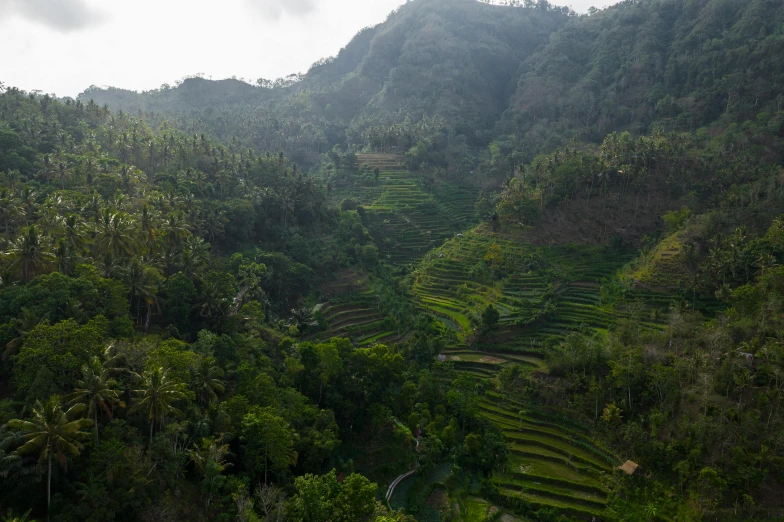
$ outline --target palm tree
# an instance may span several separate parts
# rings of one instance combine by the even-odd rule
[[[113,417],[111,406],[120,402],[120,398],[115,388],[117,383],[110,375],[111,369],[102,365],[100,359],[96,356],[91,359],[89,363],[82,366],[82,379],[77,382],[77,388],[65,399],[74,404],[81,403],[87,405],[87,415],[92,417],[96,431],[96,445],[99,440],[99,432],[98,416],[99,410],[104,411],[109,418]]]
[[[84,168],[86,176],[86,181],[89,186],[92,186],[93,182],[93,176],[96,170],[97,166],[97,162],[95,158],[91,157],[87,157],[84,163]]]
[[[185,243],[185,246],[179,260],[179,266],[184,274],[190,277],[193,277],[200,273],[202,269],[209,261],[209,255],[210,245],[201,238],[196,236],[189,236]]]
[[[71,274],[71,269],[75,262],[75,256],[69,244],[62,238],[57,241],[57,243],[54,248],[53,254],[55,259],[55,264],[56,270],[64,274],[69,275]]]
[[[53,257],[40,235],[36,225],[32,225],[22,230],[21,235],[14,241],[9,244],[9,250],[4,254],[11,259],[11,268],[18,266],[24,281],[28,282],[36,275],[48,268],[53,263]]]
[[[207,474],[207,465],[210,461],[216,464],[221,472],[233,464],[227,462],[226,457],[230,452],[229,448],[229,444],[221,444],[222,439],[207,438],[203,438],[200,446],[186,450],[186,451],[198,472],[203,476]]]
[[[50,179],[56,172],[56,166],[52,159],[52,155],[44,155],[40,160],[35,163],[38,168],[37,174],[42,178],[48,183]]]
[[[12,224],[25,214],[24,209],[19,203],[10,190],[6,187],[2,187],[0,190],[0,214],[3,220],[6,239],[10,239],[11,235],[11,228]]]
[[[83,429],[90,427],[93,421],[83,418],[82,414],[86,408],[83,404],[74,405],[67,410],[63,410],[59,396],[54,395],[44,404],[37,400],[32,410],[32,416],[30,420],[15,419],[8,422],[8,427],[22,432],[26,442],[16,450],[21,455],[38,453],[38,470],[46,460],[48,466],[47,477],[47,511],[50,507],[51,499],[52,456],[56,456],[61,466],[66,467],[68,456],[78,456],[83,447],[80,441],[88,435]]]
[[[93,217],[93,221],[97,224],[99,223],[101,215],[101,209],[102,205],[101,198],[99,194],[94,192],[90,195],[90,199],[84,209],[88,213]]]
[[[146,203],[142,208],[139,220],[139,226],[142,238],[142,242],[146,245],[149,253],[152,253],[154,248],[158,233],[156,222],[156,215],[152,208]]]
[[[145,266],[139,258],[134,258],[124,271],[124,279],[130,293],[129,299],[131,307],[136,299],[136,319],[137,325],[140,321],[141,302],[143,301],[149,305],[156,303],[158,288],[156,282],[152,279],[159,276],[153,267]]]
[[[148,415],[150,444],[152,440],[154,423],[157,421],[162,430],[165,416],[169,414],[179,415],[182,413],[172,404],[185,397],[183,390],[184,385],[171,379],[161,366],[145,371],[142,375],[143,388],[134,391],[140,400],[133,406],[132,410],[146,409]]]
[[[190,234],[188,226],[181,212],[170,214],[161,227],[161,236],[164,242],[167,272],[171,273],[173,259],[181,250],[186,239]]]
[[[61,189],[65,189],[65,181],[71,177],[72,171],[70,167],[67,162],[63,161],[58,161],[56,165],[56,174],[61,184]]]
[[[102,212],[100,223],[100,228],[96,240],[96,244],[102,253],[110,253],[116,258],[121,258],[132,254],[135,249],[135,243],[132,232],[132,225],[129,219],[125,214],[118,212],[113,212],[107,208]]]
[[[36,204],[36,198],[38,194],[27,186],[26,185],[21,187],[18,193],[18,200],[23,210],[22,215],[24,219],[25,226],[32,221],[34,221],[35,216],[34,216]]]
[[[12,327],[16,329],[17,336],[6,344],[2,359],[5,360],[18,352],[28,334],[40,323],[45,319],[39,316],[33,311],[23,306],[22,311],[21,318],[15,318],[11,320]]]
[[[194,388],[202,404],[209,401],[218,399],[217,394],[225,391],[224,381],[220,379],[224,376],[224,371],[217,365],[214,357],[210,356],[206,356],[201,359],[199,366],[194,371],[192,380]]]
[[[202,483],[207,494],[206,503],[208,509],[212,499],[216,491],[216,486],[219,482],[220,475],[224,470],[233,465],[225,459],[230,452],[229,448],[229,444],[221,444],[223,439],[203,438],[200,446],[186,450],[186,452],[194,464],[195,470],[204,478]]]
[[[221,290],[214,281],[209,281],[204,283],[199,301],[193,308],[198,308],[201,316],[211,321],[221,322],[223,318],[229,311],[229,302],[222,294]]]
[[[62,220],[63,232],[62,234],[65,241],[70,247],[73,252],[80,254],[84,252],[85,237],[84,236],[84,227],[80,216],[74,214],[70,214]]]

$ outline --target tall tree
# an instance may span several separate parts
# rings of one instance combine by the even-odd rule
[[[8,251],[5,252],[5,256],[11,259],[11,268],[17,267],[20,271],[22,278],[25,282],[29,282],[32,278],[50,268],[54,261],[54,257],[51,253],[45,240],[40,234],[36,225],[31,225],[22,231],[21,235],[14,241],[10,242]]]
[[[130,218],[121,212],[113,212],[108,208],[103,211],[100,218],[99,229],[96,239],[96,244],[100,253],[111,254],[118,259],[134,254],[136,243],[132,231],[132,224]]]
[[[201,403],[205,404],[218,398],[217,394],[225,392],[225,384],[223,380],[224,371],[217,365],[214,357],[210,356],[205,356],[201,360],[193,372],[192,377],[192,385]]]
[[[93,357],[88,364],[82,366],[82,379],[77,382],[77,388],[65,399],[72,403],[81,403],[87,405],[87,415],[93,419],[97,444],[99,440],[99,430],[98,417],[99,411],[103,411],[110,419],[112,415],[112,405],[120,403],[120,398],[115,388],[118,382],[110,376],[112,369],[104,366],[98,357]]]
[[[130,410],[146,410],[149,423],[149,438],[151,444],[153,435],[154,423],[158,423],[160,429],[163,428],[164,419],[166,415],[180,415],[181,413],[173,404],[185,397],[184,385],[175,381],[168,376],[166,371],[161,366],[143,372],[141,377],[143,387],[133,392],[140,399]]]
[[[296,463],[297,455],[293,448],[295,433],[286,420],[276,415],[270,409],[259,409],[247,414],[242,421],[242,439],[245,444],[246,465],[258,474],[262,473],[265,485],[268,479],[268,471],[279,472],[283,471],[290,465]]]
[[[38,454],[38,470],[45,461],[47,465],[47,512],[51,506],[52,457],[56,456],[61,466],[66,467],[68,456],[77,456],[83,448],[81,442],[88,434],[83,430],[92,424],[91,420],[81,417],[87,407],[83,404],[77,404],[66,410],[62,408],[60,396],[50,396],[46,403],[36,402],[32,410],[32,415],[29,420],[15,419],[8,422],[9,428],[23,432],[25,442],[17,451],[21,455]]]

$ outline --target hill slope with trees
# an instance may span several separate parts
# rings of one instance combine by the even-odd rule
[[[543,1],[491,5],[470,0],[414,0],[392,13],[384,23],[361,31],[337,56],[316,63],[306,74],[256,83],[195,78],[148,93],[92,88],[73,101],[6,88],[0,95],[0,504],[9,515],[64,520],[323,520],[337,521],[488,520],[745,520],[783,517],[784,450],[782,322],[784,318],[784,117],[781,93],[784,6],[772,0],[630,0],[581,16]]]

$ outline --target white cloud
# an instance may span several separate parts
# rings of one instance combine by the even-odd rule
[[[280,18],[284,13],[293,17],[304,17],[313,11],[316,7],[315,0],[246,0],[246,3],[252,8],[261,12],[263,16],[276,20]]]
[[[87,28],[103,20],[104,16],[100,11],[90,6],[83,0],[0,0],[0,21],[16,17],[20,17],[36,23],[41,24],[61,32],[69,32]]]

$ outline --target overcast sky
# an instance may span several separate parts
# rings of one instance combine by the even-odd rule
[[[361,28],[383,22],[388,13],[406,0],[11,0],[0,0],[0,82],[27,90],[38,90],[63,96],[75,96],[90,85],[108,85],[138,90],[157,88],[164,83],[173,83],[184,76],[200,73],[215,79],[235,76],[252,80],[261,77],[272,79],[292,73],[303,72],[319,58],[336,54]],[[615,0],[564,0],[576,10],[582,12],[592,5],[601,7]]]

